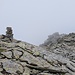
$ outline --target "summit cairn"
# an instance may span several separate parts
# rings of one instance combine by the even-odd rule
[[[10,41],[14,40],[13,39],[12,27],[11,29],[11,27],[7,27],[6,30],[7,30],[6,33],[6,37],[9,38]]]
[[[7,27],[6,30],[6,35],[2,34],[0,38],[0,40],[7,42],[12,42],[13,40],[13,32],[11,27]]]

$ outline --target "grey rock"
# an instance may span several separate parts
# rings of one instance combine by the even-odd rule
[[[62,35],[58,33],[54,33],[54,34],[49,36],[49,37],[45,42],[45,43],[40,46],[42,47],[38,46],[37,46],[30,44],[26,42],[20,41],[15,39],[14,38],[12,42],[11,42],[8,40],[4,38],[0,38],[0,75],[75,75],[75,34],[73,33],[71,33],[67,35]],[[7,34],[12,34],[12,32],[10,28],[8,28],[7,32],[6,30],[6,35],[8,36]],[[8,39],[11,38],[10,36]],[[10,30],[10,33],[9,32]]]
[[[1,54],[2,54],[8,58],[12,58],[12,52],[10,51],[6,51],[8,52],[1,52]]]

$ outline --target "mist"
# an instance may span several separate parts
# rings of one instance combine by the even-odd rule
[[[75,32],[75,0],[0,0],[0,34],[5,34],[6,30],[6,26],[7,27],[9,26],[13,28],[14,38],[20,40],[22,40],[35,45],[38,45],[42,43],[47,39],[48,35],[52,34],[56,32],[59,32],[60,34],[64,33],[68,33]]]

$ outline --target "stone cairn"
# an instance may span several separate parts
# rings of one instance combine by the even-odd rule
[[[11,27],[7,27],[6,30],[6,35],[2,35],[2,40],[10,42],[14,41],[13,40],[13,32]]]
[[[6,33],[6,37],[9,38],[10,41],[14,40],[13,39],[13,35],[12,28],[11,27],[7,27],[6,30],[7,30]]]

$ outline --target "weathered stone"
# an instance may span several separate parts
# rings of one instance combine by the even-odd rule
[[[0,52],[2,52],[6,51],[6,49],[1,47],[0,48]]]
[[[5,72],[16,74],[17,71],[20,71],[22,74],[23,70],[23,67],[19,64],[13,61],[7,59],[3,60],[4,59],[0,60],[1,64],[2,62],[3,68],[7,71]]]
[[[16,50],[13,51],[13,52],[15,59],[19,59],[22,54],[23,54],[22,51]]]
[[[36,75],[52,75],[54,74],[44,73],[40,73],[38,74]]]
[[[30,64],[36,65],[36,66],[40,64],[40,61],[34,57],[34,56],[27,52],[24,52],[23,56],[19,59],[22,61],[25,61],[29,63]]]
[[[8,52],[1,52],[1,54],[2,54],[8,58],[12,58],[12,52],[10,51],[6,51]]]
[[[26,67],[25,66],[25,70],[23,74],[24,75],[30,75],[30,69]]]
[[[32,54],[35,56],[40,56],[40,52],[38,51],[37,51]]]
[[[3,75],[1,72],[0,75]]]
[[[43,47],[39,47],[28,43],[24,42],[14,39],[11,42],[11,38],[13,38],[12,33],[12,29],[9,27],[8,26],[6,33],[6,35],[3,35],[3,38],[0,38],[0,75],[75,75],[75,34],[64,35],[60,35],[57,33],[53,34],[55,35],[49,36],[50,38],[47,40],[46,44],[43,44],[44,48]],[[48,40],[49,40],[51,41],[48,42]]]
[[[1,69],[0,67],[0,72],[3,71],[2,67]]]

